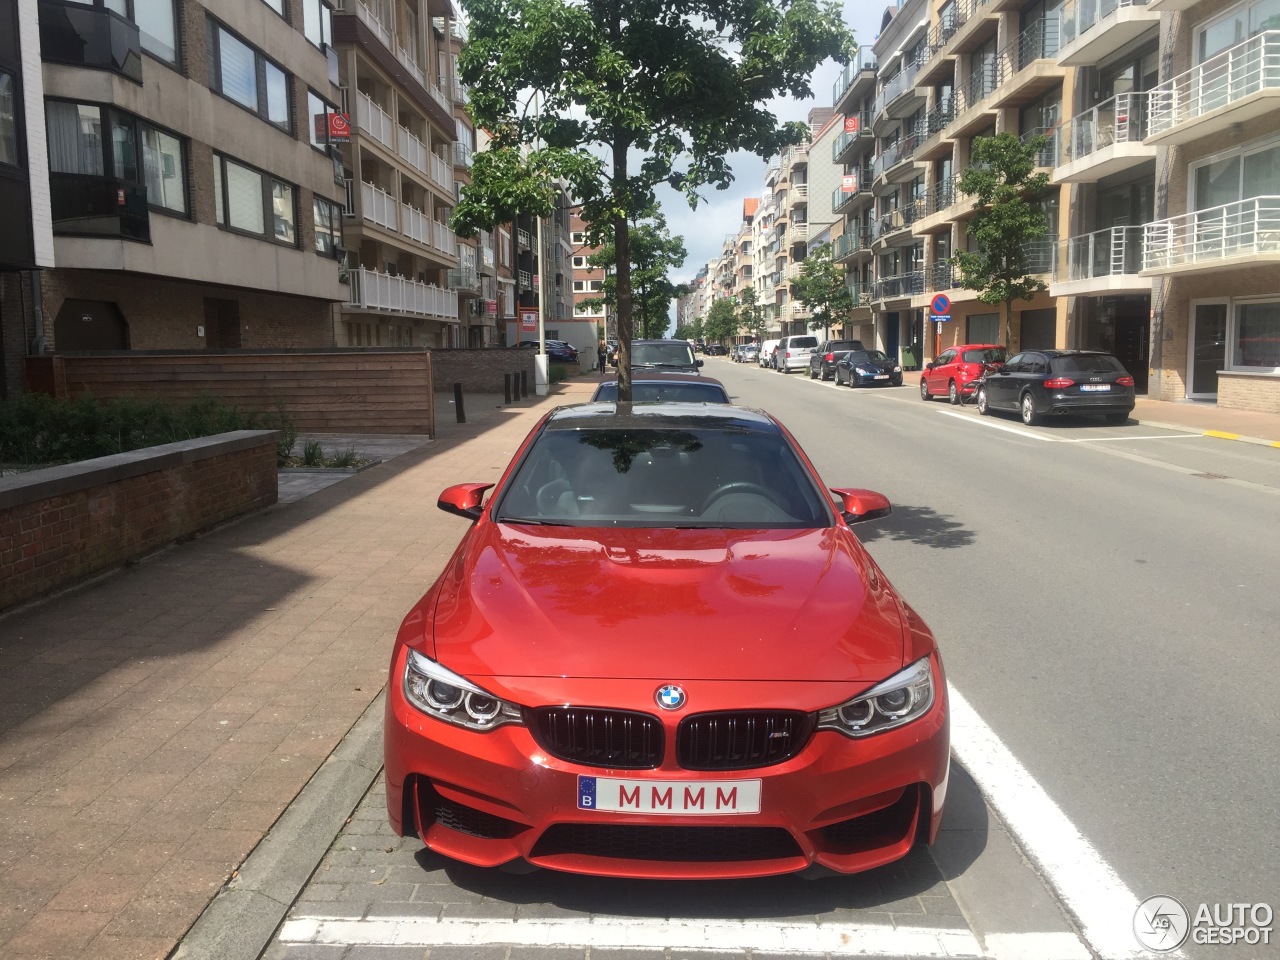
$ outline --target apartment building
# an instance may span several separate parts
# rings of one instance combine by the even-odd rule
[[[515,284],[518,319],[506,332],[506,344],[537,339],[538,331],[539,301],[545,303],[541,313],[546,338],[566,340],[582,350],[594,353],[596,340],[594,321],[575,317],[572,268],[571,215],[573,205],[567,191],[567,184],[558,183],[557,199],[552,213],[540,220],[530,215],[521,215],[513,226],[516,237]]]
[[[92,0],[43,0],[18,5],[38,13],[38,34],[21,25],[29,157],[35,154],[31,115],[42,116],[47,173],[34,162],[27,170],[36,203],[47,181],[54,265],[43,262],[33,306],[41,335],[30,346],[53,350],[331,346],[334,304],[347,296],[339,277],[341,184],[325,139],[327,118],[314,105],[338,101],[338,71],[329,40],[330,16],[321,0],[229,0],[216,4],[162,0],[140,4]],[[31,104],[37,52],[44,103]]]
[[[602,304],[591,306],[583,302],[601,298],[606,271],[603,267],[592,267],[588,261],[600,248],[587,242],[588,226],[581,216],[579,206],[571,210],[570,231],[573,300],[575,319],[581,323],[589,324],[595,329],[595,338],[617,339],[617,325],[616,316]],[[594,362],[595,348],[589,345],[586,353]]]
[[[872,118],[875,111],[877,72],[875,59],[864,49],[860,49],[856,58],[847,65],[833,87],[833,102],[836,113],[836,133],[831,146],[831,163],[840,181],[832,188],[830,206],[834,219],[832,256],[834,261],[844,266],[846,279],[855,307],[843,334],[869,344],[876,341],[871,296],[875,277],[871,249],[875,198],[872,187],[875,146]]]

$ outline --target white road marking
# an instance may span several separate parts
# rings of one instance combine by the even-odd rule
[[[1151,436],[1130,436],[1126,435],[1118,436],[1067,438],[1062,438],[1060,442],[1086,443],[1108,441],[1149,440],[1188,439],[1198,439],[1199,435],[1194,434],[1172,433],[1167,435]]]
[[[979,419],[973,416],[947,410],[941,410],[940,414],[960,419],[967,422],[1011,433],[1028,438],[1048,442],[1058,442],[1057,438],[1049,437],[1007,424],[987,419]]]
[[[1053,933],[1031,933],[989,934],[984,939],[987,955],[994,960],[1090,960],[1091,954],[1075,935],[1067,932]]]
[[[698,950],[719,951],[752,949],[796,955],[832,955],[846,957],[907,956],[922,958],[982,958],[986,955],[971,930],[898,927],[887,925],[788,923],[757,921],[730,922],[720,919],[640,919],[585,917],[531,920],[440,919],[413,917],[356,920],[320,917],[300,917],[284,922],[278,939],[283,943],[421,946],[515,944],[528,946]],[[1039,954],[1036,960],[1077,960],[1075,953],[1058,956]]]
[[[952,748],[955,757],[973,778],[985,800],[993,808],[1079,924],[1088,945],[1104,960],[1182,955],[1178,953],[1153,954],[1140,949],[1131,926],[1139,900],[956,689],[949,685]]]

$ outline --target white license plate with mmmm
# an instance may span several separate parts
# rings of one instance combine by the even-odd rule
[[[578,809],[620,813],[633,813],[654,815],[711,816],[760,813],[761,783],[760,779],[731,781],[671,781],[637,780],[586,776],[579,775],[577,803]]]

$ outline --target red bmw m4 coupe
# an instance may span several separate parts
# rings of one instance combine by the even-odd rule
[[[635,879],[752,877],[821,868],[852,874],[902,858],[916,842],[933,842],[941,820],[949,770],[948,696],[941,658],[929,628],[895,591],[850,528],[891,513],[889,501],[871,490],[826,488],[790,433],[769,414],[728,405],[592,403],[556,409],[537,424],[497,483],[467,483],[443,491],[438,506],[473,522],[438,580],[405,617],[391,659],[385,726],[387,808],[393,829],[448,857],[482,866],[535,867]]]

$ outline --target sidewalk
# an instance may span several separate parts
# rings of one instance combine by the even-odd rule
[[[453,551],[467,524],[434,508],[436,492],[455,481],[494,479],[538,415],[557,404],[583,399],[595,385],[586,377],[499,410],[486,397],[467,398],[467,424],[454,423],[451,408],[443,408],[437,439],[301,498],[244,518],[80,589],[0,618],[0,933],[0,956],[19,958],[164,958],[382,690],[395,629]]]

